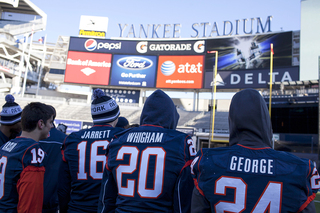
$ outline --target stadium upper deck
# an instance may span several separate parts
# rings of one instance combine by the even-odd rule
[[[8,1],[4,2],[0,1],[0,9],[1,7],[0,19],[0,92],[6,92],[17,93],[21,92],[22,83],[28,84],[31,83],[37,83],[40,71],[40,67],[44,52],[44,48],[36,44],[30,45],[28,41],[32,38],[35,33],[46,29],[47,15],[39,8],[30,1],[28,0],[21,0],[19,1],[12,1],[11,5]],[[22,80],[26,74],[26,81]]]

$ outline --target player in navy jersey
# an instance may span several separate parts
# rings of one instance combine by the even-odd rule
[[[53,112],[51,106],[38,102],[34,102],[29,104],[23,109],[21,117],[22,131],[21,136],[9,141],[0,147],[0,212],[9,212],[7,213],[23,212],[42,213],[43,195],[43,183],[45,168],[44,169],[45,153],[38,143],[38,141],[46,138],[52,126],[53,116]]]
[[[160,90],[156,90],[146,101],[140,117],[140,127],[132,128],[115,136],[114,140],[109,145],[107,156],[108,161],[104,173],[98,211],[99,213],[106,212],[189,212],[193,186],[193,181],[190,172],[190,164],[196,152],[191,137],[184,133],[175,130],[179,120],[179,116],[173,102],[169,96]]]
[[[105,96],[103,92],[99,89],[94,91],[94,99],[91,106],[91,112],[94,124],[92,128],[78,131],[70,134],[66,139],[63,145],[63,161],[60,168],[58,194],[61,213],[67,212],[70,213],[74,212],[93,213],[97,212],[99,194],[100,192],[103,169],[106,162],[105,153],[108,145],[115,134],[125,129],[119,128],[115,128],[120,111],[116,102],[108,96]]]
[[[57,190],[58,182],[58,178],[59,168],[62,161],[61,147],[67,135],[56,129],[54,123],[49,133],[48,138],[39,141],[41,147],[47,155],[45,164],[44,185],[44,196],[42,213],[54,213],[58,212],[59,206]],[[52,107],[54,113],[53,120],[56,116],[56,110]]]
[[[15,137],[21,133],[21,114],[22,110],[20,106],[15,102],[13,101],[15,100],[13,96],[9,94],[5,97],[6,102],[3,106],[1,111],[0,114],[0,146],[2,145],[11,139],[15,138]]]
[[[215,212],[219,213],[230,212],[256,213],[267,212],[273,213],[288,212],[315,212],[315,207],[312,201],[320,186],[318,181],[320,181],[318,172],[311,161],[306,159],[301,159],[289,153],[277,151],[271,148],[272,138],[272,130],[271,121],[265,101],[261,96],[258,91],[251,89],[246,89],[235,94],[231,102],[229,114],[230,147],[217,148],[213,149],[202,149],[198,152],[197,156],[191,165],[193,175],[196,186],[193,193],[191,208],[191,213],[196,213]]]

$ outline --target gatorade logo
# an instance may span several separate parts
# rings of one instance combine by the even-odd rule
[[[148,42],[146,41],[142,41],[144,42],[139,42],[136,47],[137,52],[142,53],[146,53],[148,48],[147,49]]]
[[[195,52],[198,53],[203,53],[205,49],[205,41],[203,40],[201,41],[199,41],[195,42],[193,47]]]

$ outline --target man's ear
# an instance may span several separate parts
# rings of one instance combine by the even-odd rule
[[[38,123],[37,124],[39,129],[42,130],[44,126],[44,123],[42,119],[38,120]]]

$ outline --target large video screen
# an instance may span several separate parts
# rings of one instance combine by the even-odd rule
[[[207,71],[211,71],[215,64],[215,55],[213,51],[218,51],[218,70],[225,70],[227,71],[245,69],[264,69],[270,67],[270,45],[272,42],[274,52],[273,65],[275,68],[280,67],[287,67],[292,65],[292,32],[284,32],[286,33],[268,34],[249,36],[241,36],[217,39],[209,39],[206,41],[207,45],[207,52],[205,65]]]

